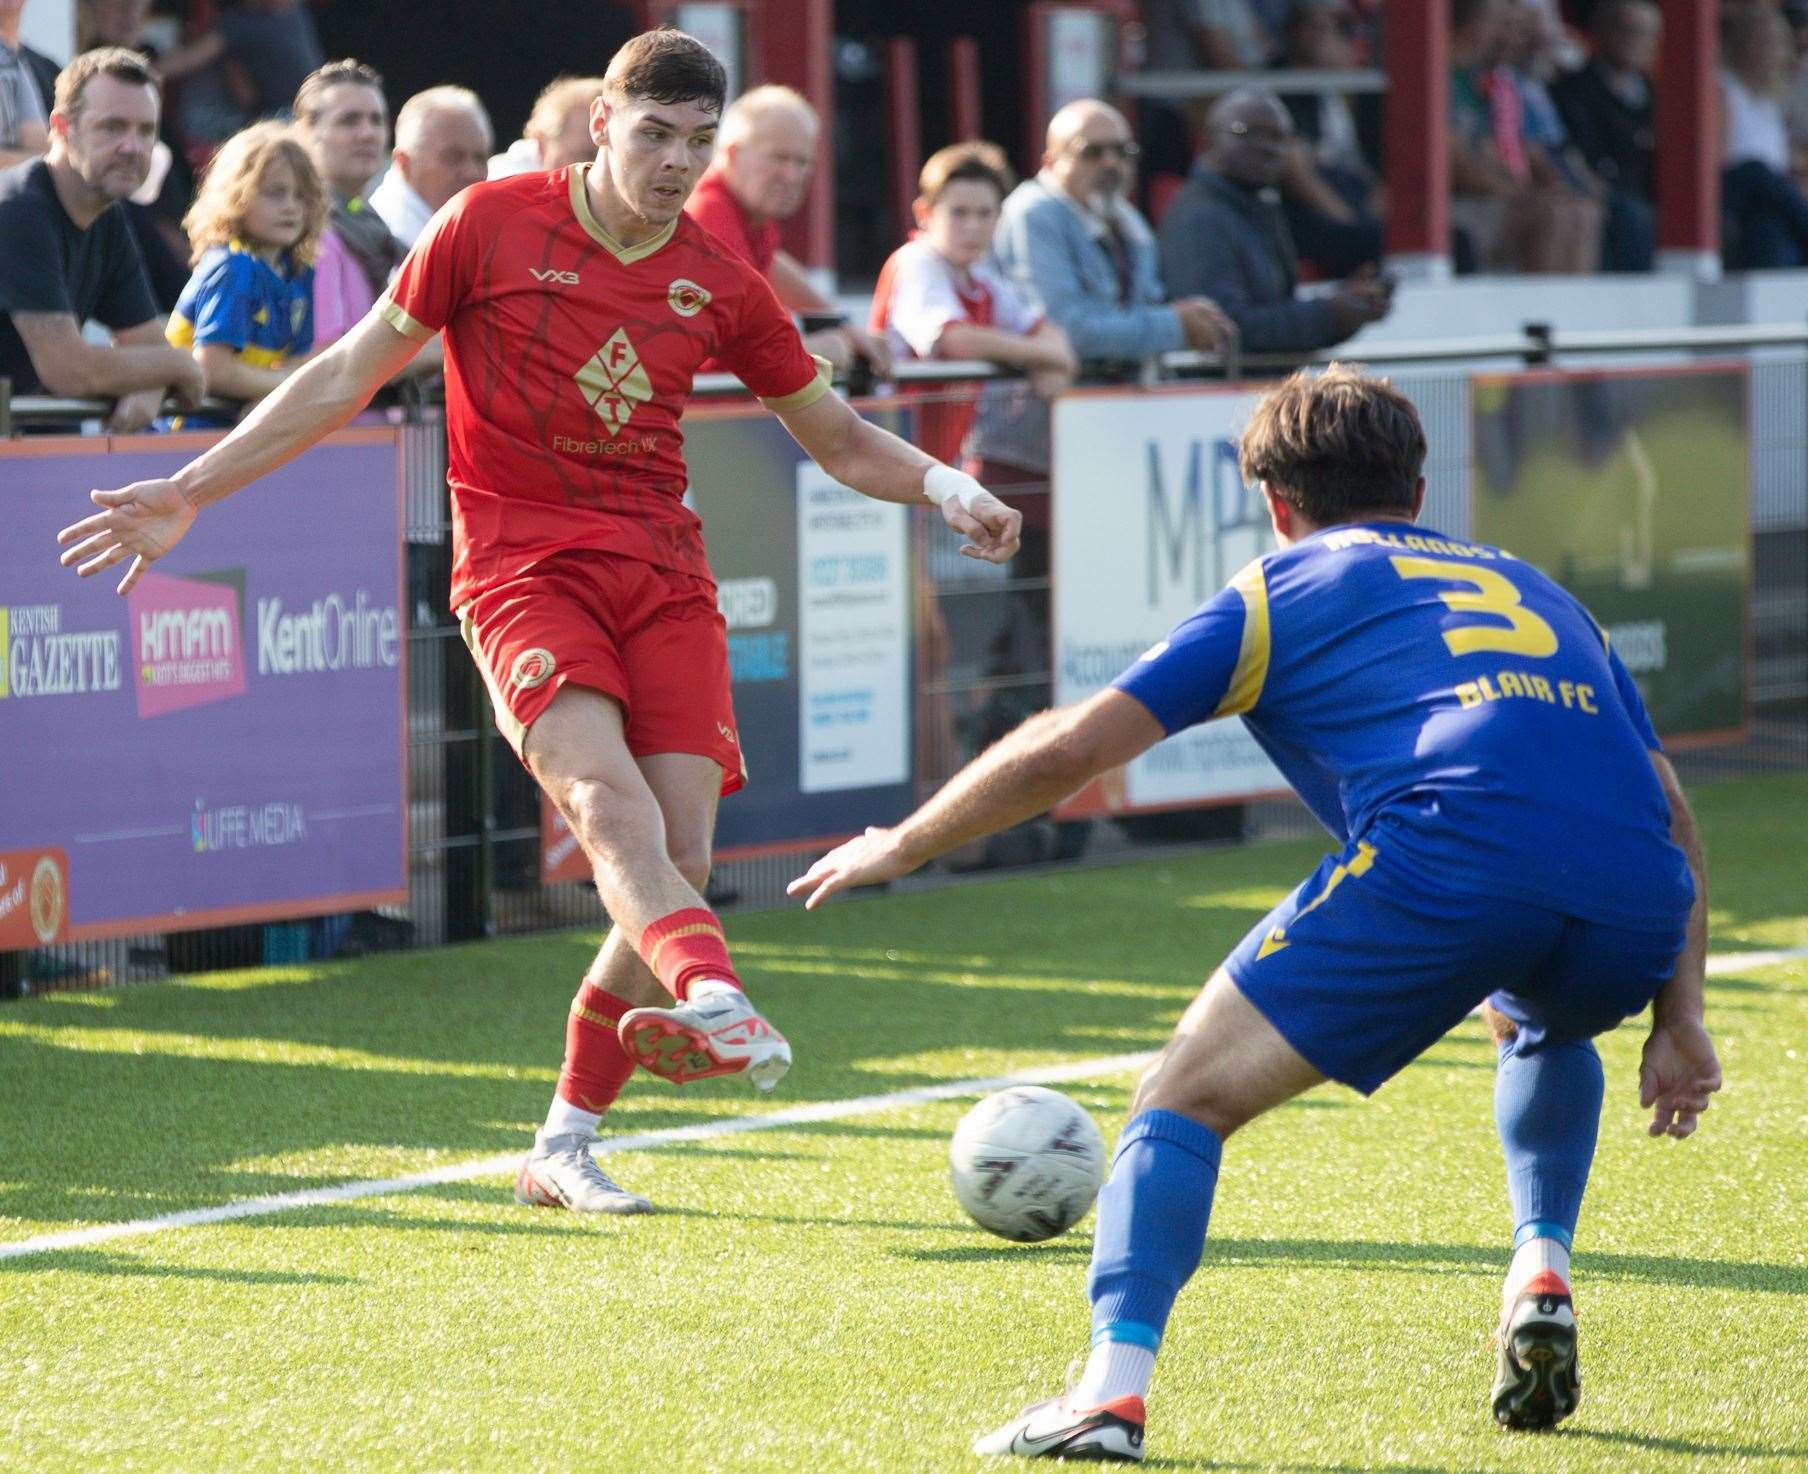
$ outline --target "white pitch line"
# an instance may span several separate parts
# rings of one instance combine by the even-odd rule
[[[1707,960],[1705,971],[1709,977],[1808,958],[1808,946],[1783,949],[1711,955]]]
[[[602,1140],[595,1150],[604,1155],[863,1115],[993,1091],[1020,1084],[1054,1084],[1138,1070],[1154,1056],[1150,1051],[1026,1069],[1003,1076],[954,1082],[889,1093],[812,1103],[768,1114],[735,1117]],[[254,1198],[150,1218],[96,1225],[0,1245],[0,1260],[88,1247],[118,1239],[399,1193],[430,1186],[513,1172],[521,1159],[520,1151],[450,1165],[405,1176]],[[1776,950],[1721,954],[1708,958],[1707,974],[1718,975],[1808,958],[1808,946]]]
[[[595,1150],[603,1155],[862,1115],[971,1095],[982,1095],[1014,1085],[1059,1083],[1136,1070],[1154,1056],[1143,1052],[1027,1069],[1002,1076],[945,1083],[884,1094],[817,1102],[762,1115],[735,1117],[602,1140]],[[0,1260],[88,1247],[118,1239],[332,1204],[487,1176],[513,1174],[523,1155],[518,1151],[384,1180],[359,1182],[238,1201],[144,1219],[102,1224],[0,1245]]]

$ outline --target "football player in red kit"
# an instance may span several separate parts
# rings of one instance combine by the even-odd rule
[[[92,494],[100,511],[64,530],[62,561],[88,576],[131,558],[121,591],[179,541],[200,510],[286,462],[348,419],[430,338],[443,335],[454,547],[451,602],[492,697],[499,726],[582,843],[613,926],[576,994],[554,1103],[516,1182],[520,1201],[595,1212],[650,1212],[652,1203],[610,1181],[591,1153],[601,1119],[636,1065],[677,1083],[738,1072],[770,1090],[790,1066],[790,1046],[742,992],[719,922],[699,894],[708,876],[717,797],[743,783],[724,632],[696,517],[686,508],[680,420],[697,366],[712,358],[735,372],[833,478],[879,501],[936,501],[969,555],[999,563],[1015,551],[1021,519],[972,480],[859,417],[835,394],[762,277],[682,212],[709,160],[726,90],[723,68],[701,43],[674,29],[643,33],[615,55],[591,114],[594,162],[473,185],[442,208],[370,314],[351,333],[289,379],[229,435],[173,476]]]

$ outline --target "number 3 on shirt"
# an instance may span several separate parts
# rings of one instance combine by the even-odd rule
[[[1503,619],[1509,627],[1480,623],[1462,625],[1444,632],[1443,637],[1454,657],[1482,651],[1508,652],[1529,657],[1550,657],[1558,648],[1558,638],[1549,623],[1521,605],[1521,593],[1508,579],[1490,569],[1464,566],[1434,559],[1396,556],[1389,560],[1402,579],[1427,578],[1471,585],[1471,590],[1441,592],[1440,597],[1454,611],[1473,611]]]

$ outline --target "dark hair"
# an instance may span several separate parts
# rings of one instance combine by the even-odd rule
[[[1485,10],[1492,6],[1494,0],[1450,0],[1450,27],[1452,31],[1460,31],[1469,25]]]
[[[297,120],[311,123],[322,108],[325,93],[334,86],[349,84],[375,89],[381,94],[385,85],[381,74],[368,65],[350,58],[325,63],[306,76],[298,88],[292,109]]]
[[[72,118],[80,112],[82,95],[89,81],[96,76],[105,75],[131,85],[148,85],[161,96],[161,88],[148,57],[138,51],[117,47],[106,47],[86,51],[76,56],[58,75],[54,89],[54,110]]]
[[[1298,371],[1260,401],[1241,436],[1239,458],[1244,480],[1259,483],[1321,526],[1376,512],[1410,512],[1428,447],[1415,406],[1386,380],[1365,377],[1358,369],[1334,363],[1319,376]]]
[[[993,143],[980,141],[968,141],[947,146],[932,154],[922,167],[919,176],[919,196],[932,206],[944,189],[961,180],[992,185],[1001,201],[1012,189],[1013,177],[1003,150]]]
[[[727,78],[722,64],[701,41],[675,28],[663,27],[640,34],[622,46],[613,57],[603,77],[607,96],[671,104],[690,102],[721,112],[726,98]]]

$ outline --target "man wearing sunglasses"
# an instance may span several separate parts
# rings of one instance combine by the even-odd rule
[[[1150,225],[1128,200],[1138,151],[1124,116],[1102,102],[1084,98],[1061,108],[1049,122],[1041,170],[1006,198],[993,244],[994,257],[1037,315],[1061,329],[1082,364],[1132,364],[1182,347],[1221,352],[1236,345],[1237,329],[1216,303],[1203,295],[1168,301],[1159,276],[1157,246]],[[967,444],[975,469],[997,487],[1046,487],[1050,468],[1050,414],[1048,402],[1028,392],[998,400],[996,410],[978,419]],[[1048,650],[1049,613],[1047,588],[1033,584],[1015,595],[993,643],[988,676],[1011,677],[1027,675],[1025,652]],[[1050,496],[1025,497],[1021,549],[1012,567],[1018,579],[1038,581],[1049,573]],[[1048,687],[1006,684],[981,716],[981,733],[996,737],[1049,700]],[[1085,843],[1085,820],[1060,825],[1052,841],[1056,857],[1078,853]]]
[[[1062,107],[1049,124],[1040,173],[1018,186],[1005,203],[993,249],[1001,265],[1038,311],[1064,331],[1082,362],[1135,362],[1184,347],[1220,352],[1236,344],[1237,328],[1215,302],[1201,294],[1168,301],[1159,276],[1156,241],[1148,222],[1128,200],[1138,150],[1124,116],[1102,102],[1085,98]],[[1000,426],[997,439],[977,449],[987,459],[1046,475],[1048,466],[1048,419],[1045,406],[1012,426]]]

